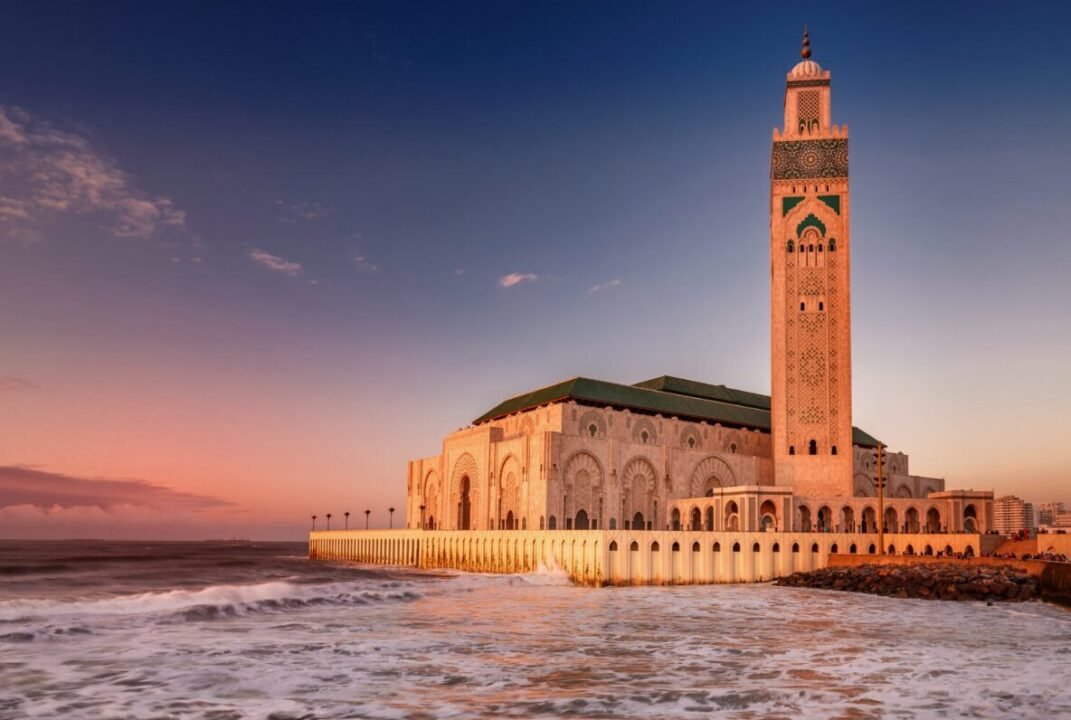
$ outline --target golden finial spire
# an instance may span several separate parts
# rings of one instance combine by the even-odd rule
[[[809,35],[805,24],[804,28],[802,44],[801,57],[805,60],[811,57],[811,53]]]

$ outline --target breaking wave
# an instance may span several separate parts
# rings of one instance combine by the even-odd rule
[[[273,581],[256,584],[212,586],[197,590],[178,590],[143,593],[104,599],[66,601],[48,600],[21,600],[0,602],[0,624],[46,618],[52,621],[59,618],[105,616],[157,616],[167,620],[203,621],[261,612],[280,612],[317,606],[353,606],[387,602],[408,602],[421,598],[420,594],[400,583],[385,583],[381,587],[371,588],[354,583],[303,584],[290,581]]]

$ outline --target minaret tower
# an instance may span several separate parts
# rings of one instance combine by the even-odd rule
[[[830,74],[812,60],[808,32],[804,30],[801,60],[787,75],[783,129],[774,129],[771,165],[771,310],[772,428],[775,483],[793,486],[797,495],[822,496],[850,496],[852,492],[852,447],[851,358],[849,261],[851,246],[849,234],[848,129],[830,124]]]

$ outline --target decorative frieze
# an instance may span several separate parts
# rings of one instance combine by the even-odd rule
[[[820,140],[795,140],[774,142],[771,161],[771,180],[779,180],[822,178],[839,178],[848,176],[848,139],[822,139]]]

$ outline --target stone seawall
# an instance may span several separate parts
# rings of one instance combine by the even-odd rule
[[[309,537],[309,558],[314,559],[496,573],[528,573],[543,568],[562,570],[576,583],[595,586],[739,583],[765,581],[827,566],[831,557],[876,555],[876,534],[609,530],[469,531],[374,530],[370,531],[315,531]],[[987,537],[972,534],[886,534],[886,545],[899,553],[930,548],[977,555]]]
[[[978,557],[962,559],[954,559],[918,556],[891,555],[875,557],[844,555],[837,555],[829,559],[828,568],[855,568],[867,565],[899,566],[898,567],[953,564],[965,568],[1012,568],[1038,580],[1038,589],[1041,599],[1071,606],[1071,563],[1059,563],[1036,560],[1015,560],[987,557]]]
[[[857,564],[833,566],[780,579],[777,584],[784,586],[839,590],[904,598],[956,600],[1025,601],[1035,599],[1040,596],[1040,579],[1018,567],[961,563],[952,561],[911,564]]]

